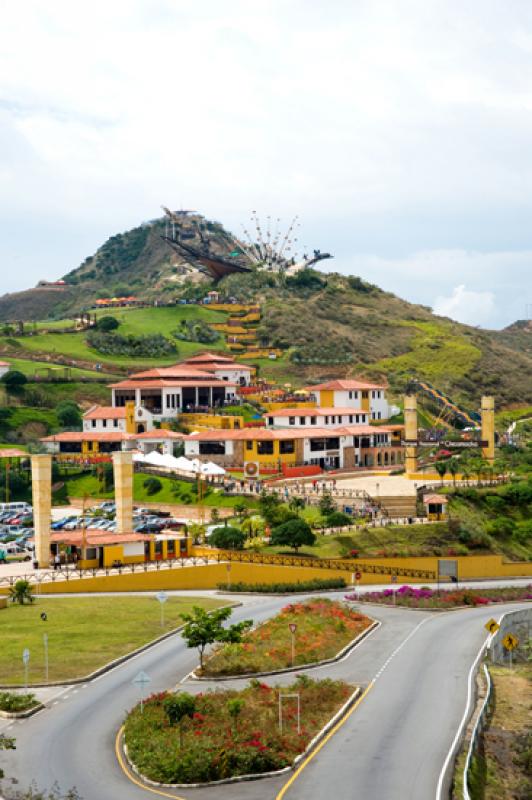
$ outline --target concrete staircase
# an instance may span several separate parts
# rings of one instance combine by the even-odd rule
[[[373,499],[390,518],[396,518],[413,517],[417,516],[417,500],[416,495],[400,495],[388,497],[386,496],[373,497]]]

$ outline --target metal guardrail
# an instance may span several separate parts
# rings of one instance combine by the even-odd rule
[[[482,734],[485,729],[491,709],[493,697],[493,686],[489,670],[485,664],[483,664],[484,672],[487,684],[487,691],[479,714],[472,731],[463,772],[463,783],[462,794],[463,800],[472,800],[469,788],[469,781],[474,753],[478,751]]]

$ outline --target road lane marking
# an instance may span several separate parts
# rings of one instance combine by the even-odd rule
[[[342,718],[328,733],[302,763],[277,794],[275,800],[282,800],[286,792],[305,768],[320,751],[323,747],[347,721],[370,691],[373,687],[375,682],[373,679],[354,704]]]
[[[146,785],[132,776],[126,765],[120,747],[120,740],[123,734],[124,726],[122,726],[117,733],[115,740],[115,753],[119,764],[123,772],[130,781],[141,788],[147,791],[157,795],[169,798],[173,800],[187,800],[180,796],[162,791]]]
[[[351,708],[345,715],[329,732],[321,741],[318,745],[301,764],[276,796],[275,800],[282,800],[288,790],[300,774],[325,745],[347,721],[370,691],[387,666],[423,624],[436,617],[424,617],[392,653]]]

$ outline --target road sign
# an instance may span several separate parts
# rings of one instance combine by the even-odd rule
[[[140,671],[135,677],[132,682],[137,685],[138,685],[142,688],[151,682],[151,678],[144,671]]]
[[[355,578],[357,581],[361,579],[362,576],[360,572],[356,572],[355,574]]]
[[[30,658],[30,652],[28,648],[24,648],[22,658],[24,665],[28,665]]]
[[[505,649],[510,652],[514,650],[518,646],[519,642],[518,638],[515,634],[509,633],[503,638],[502,643]]]
[[[391,577],[391,582],[395,584],[397,581],[397,575],[393,574]]]
[[[484,626],[489,633],[492,634],[496,633],[499,630],[500,626],[492,617]]]
[[[133,684],[138,685],[140,689],[141,693],[140,708],[141,713],[143,713],[144,702],[142,694],[145,686],[146,686],[151,682],[151,678],[144,671],[140,671],[133,680]]]
[[[296,632],[297,628],[297,624],[295,623],[290,623],[289,626],[289,628],[292,634],[293,634]]]
[[[168,598],[168,596],[165,591],[160,591],[156,596],[157,600],[162,604],[166,602]]]

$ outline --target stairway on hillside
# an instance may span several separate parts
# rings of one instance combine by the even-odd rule
[[[409,517],[413,517],[417,516],[417,495],[380,496],[372,498],[387,514],[390,518]]]

